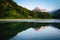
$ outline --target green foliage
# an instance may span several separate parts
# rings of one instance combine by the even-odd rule
[[[32,17],[35,18],[46,19],[51,19],[52,18],[50,14],[47,12],[36,12],[32,11],[31,14]]]
[[[0,18],[10,19],[14,18],[12,19],[34,19],[32,18],[37,19],[35,18],[44,19],[42,18],[46,19],[51,18],[51,15],[49,13],[45,12],[37,12],[31,11],[27,9],[17,5],[13,0],[0,0]]]
[[[19,23],[15,22],[17,23],[13,22],[7,22],[5,23],[0,23],[0,36],[1,38],[0,39],[3,40],[8,40],[16,35],[17,33],[27,29],[32,27],[33,28],[44,26],[49,24],[41,23],[27,23],[23,22]]]
[[[0,39],[3,40],[7,40],[13,37],[19,32],[20,32],[29,28],[40,28],[42,26],[47,26],[51,24],[52,25],[58,28],[60,28],[60,23],[53,23],[55,24],[51,23],[40,23],[28,22],[19,22],[21,23],[17,22],[19,23],[15,22],[4,22],[6,23],[3,22],[1,23],[0,24]]]

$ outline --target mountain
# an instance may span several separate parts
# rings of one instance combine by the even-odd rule
[[[33,9],[33,11],[41,12],[41,11],[39,7],[35,7],[37,8]]]
[[[30,13],[29,12],[31,11],[27,9],[18,5],[12,0],[0,0],[0,18],[26,18],[30,17],[29,15]]]
[[[37,6],[34,10],[33,8],[33,11],[42,12],[49,12],[45,9],[42,9],[38,7]]]
[[[41,9],[41,12],[49,12],[45,9]]]
[[[60,19],[60,9],[57,10],[53,12],[52,13],[52,17],[56,19]]]
[[[38,19],[42,18],[47,19],[48,18],[52,18],[50,17],[51,15],[47,12],[41,12],[41,9],[38,7],[37,6],[34,10],[38,12],[36,12],[29,10],[28,9],[23,7],[19,5],[16,4],[18,3],[16,3],[12,0],[0,0],[0,20],[1,18],[4,19],[33,19],[40,18]]]

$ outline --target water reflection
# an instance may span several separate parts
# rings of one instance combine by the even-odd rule
[[[47,29],[45,28],[49,26],[42,26],[38,28],[35,28],[36,31],[38,31],[42,29]]]
[[[60,40],[60,29],[58,29],[52,26],[44,26],[46,27],[42,26],[40,27],[42,28],[30,28],[19,33],[14,37],[9,40]],[[38,29],[38,30],[37,31],[37,29]]]
[[[48,26],[50,26],[50,25],[52,26],[60,29],[60,23],[39,23],[39,22],[2,22],[0,24],[1,27],[0,27],[0,36],[1,38],[0,38],[1,40],[9,40],[10,39],[12,40],[13,37],[15,36],[18,35],[17,33],[20,33],[20,32],[23,33],[23,31],[30,30],[29,32],[26,32],[31,34],[33,34],[33,35],[31,35],[32,36],[32,39],[34,37],[34,33],[33,32],[35,32],[36,35],[37,36],[36,32],[40,31],[44,29],[45,30]],[[20,34],[18,38],[16,37],[16,39],[24,39],[20,36],[21,34]],[[39,39],[39,36],[38,36],[38,38],[37,37],[36,38]],[[28,34],[25,36],[26,37]],[[51,31],[52,31],[52,30]],[[23,34],[22,35],[23,35]],[[40,35],[40,34],[39,35]]]

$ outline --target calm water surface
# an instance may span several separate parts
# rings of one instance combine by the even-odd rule
[[[1,28],[0,29],[2,29],[1,32],[1,36],[2,38],[0,39],[5,40],[60,40],[60,20],[56,19],[50,19],[46,20],[48,19],[42,19],[44,20],[40,19],[39,20],[37,19],[8,19],[10,20],[6,19],[2,20],[1,18],[0,23]]]
[[[60,29],[56,28],[52,26],[41,26],[41,28],[30,28],[18,33],[18,34],[14,37],[9,40],[60,40]]]

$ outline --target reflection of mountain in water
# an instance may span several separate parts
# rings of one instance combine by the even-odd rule
[[[45,28],[49,26],[42,26],[38,28],[35,28],[36,32],[37,31],[44,29],[47,29]]]
[[[47,27],[46,27],[43,29],[36,31],[35,29],[31,28],[28,29],[22,32],[17,34],[16,36],[11,39],[12,40],[18,40],[16,39],[21,40],[23,40],[21,39],[26,40],[53,40],[51,39],[56,40],[60,40],[60,30],[54,27],[50,26],[49,26]]]
[[[1,25],[0,30],[0,36],[1,38],[0,39],[3,40],[7,40],[15,36],[18,32],[22,32],[23,31],[30,28],[38,28],[42,26],[49,26],[47,25],[53,24],[53,26],[56,24],[54,23],[55,24],[51,23],[42,23],[34,22],[36,23],[32,22],[8,22],[6,23],[0,23],[0,27]],[[59,26],[60,26],[60,23],[56,23],[57,24],[59,24],[55,26],[55,27],[60,28]]]

